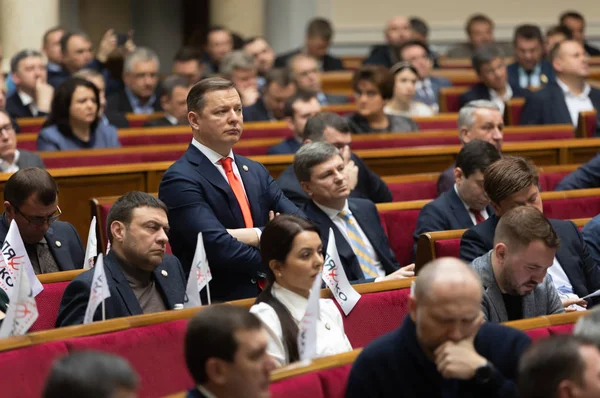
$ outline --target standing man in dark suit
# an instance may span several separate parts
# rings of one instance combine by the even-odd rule
[[[413,397],[512,398],[517,396],[516,386],[517,368],[520,356],[530,344],[530,338],[521,331],[505,326],[484,321],[481,309],[482,289],[480,280],[470,268],[459,260],[451,258],[442,258],[426,264],[416,280],[408,301],[409,314],[398,329],[375,340],[362,351],[352,366],[346,390],[345,398],[380,398]]]
[[[496,104],[502,114],[504,114],[505,105],[511,98],[526,97],[529,91],[520,87],[519,85],[514,86],[510,84],[507,78],[507,70],[502,51],[494,45],[489,45],[476,49],[472,57],[472,65],[481,82],[472,87],[471,89],[459,97],[459,102],[461,107],[470,101],[479,100],[489,100]]]
[[[458,118],[459,138],[463,145],[477,139],[488,142],[495,146],[498,151],[502,149],[504,121],[503,117],[498,108],[493,102],[485,100],[477,100],[467,104],[460,109]],[[454,173],[454,164],[441,173],[437,182],[438,195],[448,191],[452,188],[455,182]]]
[[[545,88],[531,94],[526,101],[521,114],[521,124],[539,125],[550,124],[571,124],[576,127],[578,123],[579,113],[583,111],[600,110],[600,91],[586,83],[586,79],[589,73],[588,59],[581,44],[574,40],[566,40],[556,44],[551,52],[550,57],[556,76],[556,81],[548,84]]]
[[[321,73],[318,66],[317,60],[311,56],[303,54],[298,54],[290,58],[288,65],[289,72],[291,77],[296,84],[298,90],[300,90],[314,93],[322,106],[348,103],[348,97],[339,95],[325,94],[322,90]]]
[[[518,206],[531,206],[542,212],[543,208],[539,190],[539,179],[536,166],[522,157],[506,156],[489,166],[484,175],[484,187],[495,213],[485,221],[470,228],[463,234],[460,245],[460,258],[470,262],[486,253],[493,248],[495,230],[501,217],[511,209]],[[577,302],[583,297],[600,289],[600,269],[591,256],[581,234],[575,224],[569,221],[550,219],[552,226],[558,235],[561,243],[554,259],[551,272],[555,286],[561,295],[562,300],[565,307]],[[590,306],[598,301],[597,297],[588,300]]]
[[[556,186],[555,190],[558,191],[579,189],[596,188],[600,187],[600,154],[597,154],[595,157],[568,175]]]
[[[295,154],[293,167],[303,189],[311,199],[303,209],[306,215],[318,228],[324,248],[327,248],[330,228],[334,231],[337,249],[348,280],[363,282],[377,282],[414,276],[414,264],[401,268],[390,246],[384,231],[375,205],[369,200],[349,198],[350,192],[347,175],[344,170],[344,161],[340,152],[335,146],[324,142],[312,142],[305,145]]]
[[[188,119],[194,137],[186,153],[169,168],[164,175],[159,188],[159,197],[168,205],[173,252],[181,261],[184,269],[188,274],[194,256],[198,233],[202,232],[208,260],[212,273],[211,292],[213,301],[224,301],[257,296],[259,290],[256,282],[265,274],[258,246],[263,226],[277,213],[303,215],[282,193],[263,165],[233,153],[231,148],[241,137],[243,124],[242,105],[240,97],[232,82],[221,78],[207,78],[194,85],[188,96]]]
[[[267,121],[281,120],[285,117],[284,113],[285,101],[292,96],[293,96],[296,90],[296,86],[290,78],[288,71],[284,68],[277,68],[266,73],[265,78],[265,84],[261,95],[254,104],[244,109],[244,120],[248,122]]]
[[[175,75],[166,78],[161,85],[162,89],[160,98],[161,106],[164,110],[164,116],[156,119],[151,119],[145,123],[144,127],[179,126],[188,125],[187,114],[187,97],[192,86],[186,78]]]
[[[3,244],[13,219],[16,223],[34,270],[38,274],[78,269],[82,268],[84,263],[84,250],[79,236],[73,225],[66,222],[56,221],[62,213],[58,205],[58,188],[55,181],[47,171],[39,168],[27,168],[18,171],[9,178],[4,189],[4,211],[0,224],[0,244]]]
[[[574,40],[578,41],[584,48],[585,52],[590,56],[596,56],[600,55],[600,50],[596,47],[590,45],[586,42],[585,33],[586,22],[582,14],[575,11],[567,11],[561,15],[559,21],[560,25],[565,27],[570,30]]]
[[[554,71],[551,64],[544,58],[544,40],[540,28],[535,25],[525,24],[517,27],[514,34],[513,44],[516,61],[507,67],[508,79],[509,84],[513,87],[518,86],[524,89],[533,88],[539,88],[555,80]]]
[[[362,64],[369,65],[367,64],[380,65],[390,68],[399,61],[398,56],[397,49],[405,43],[412,39],[413,35],[409,19],[404,16],[393,16],[387,23],[384,32],[386,44],[376,45],[372,47],[369,55]]]
[[[334,113],[325,112],[311,117],[306,124],[303,135],[303,143],[322,141],[333,145],[341,151],[345,164],[345,171],[348,176],[348,183],[351,191],[350,196],[354,198],[361,198],[368,199],[375,203],[392,202],[392,193],[378,175],[374,173],[364,164],[360,158],[350,151],[352,137],[347,121],[340,116]],[[309,196],[303,190],[291,164],[280,175],[276,181],[286,197],[300,207],[310,201]]]
[[[37,153],[21,149],[17,149],[17,138],[13,123],[6,112],[0,109],[0,172],[15,172],[21,169],[29,167],[34,167],[45,168],[43,161]]]
[[[500,153],[491,143],[476,139],[464,145],[457,156],[454,171],[455,184],[452,188],[433,201],[424,206],[419,213],[414,234],[415,250],[419,236],[427,232],[442,231],[469,228],[489,218],[494,212],[483,187],[484,172],[491,164],[501,158]]]
[[[178,304],[183,304],[186,287],[186,279],[178,259],[172,255],[165,254],[169,229],[166,205],[153,196],[143,192],[132,191],[122,196],[112,205],[107,218],[107,231],[111,249],[104,259],[105,274],[111,296],[105,300],[106,319],[171,310]],[[66,288],[62,298],[56,326],[60,327],[83,323],[93,282],[94,270],[90,269],[76,277]],[[98,307],[93,317],[94,321],[102,319],[101,307]]]
[[[275,60],[275,67],[279,68],[288,66],[288,61],[294,56],[301,53],[311,56],[318,60],[319,64],[319,69],[324,72],[335,71],[344,69],[341,59],[328,54],[328,50],[334,35],[333,28],[328,20],[321,18],[313,18],[307,26],[304,47],[278,56]]]
[[[54,88],[47,83],[47,70],[41,54],[37,51],[31,50],[22,50],[15,55],[11,60],[11,75],[16,87],[15,93],[8,97],[6,103],[6,109],[10,116],[14,118],[22,118],[46,116],[50,110],[50,106],[54,92]]]

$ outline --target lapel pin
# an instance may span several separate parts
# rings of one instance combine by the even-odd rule
[[[331,328],[329,324],[327,323],[325,323],[325,327],[327,330],[331,330]]]
[[[545,74],[541,74],[540,79],[545,85],[548,81],[548,79],[546,75]]]
[[[242,168],[245,172],[248,172],[248,167],[245,165],[243,165]]]
[[[57,240],[55,243],[56,246],[60,248],[62,246],[61,242]]]
[[[161,273],[164,277],[167,277],[168,276],[168,272],[166,270],[162,270]]]

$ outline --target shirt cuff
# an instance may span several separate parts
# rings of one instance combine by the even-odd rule
[[[262,230],[259,228],[252,228],[255,232],[257,235],[259,241],[260,241],[262,233]]]

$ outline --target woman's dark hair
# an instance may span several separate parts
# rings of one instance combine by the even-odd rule
[[[52,101],[50,113],[43,127],[55,125],[64,136],[72,136],[73,134],[69,119],[70,115],[70,110],[73,94],[77,87],[82,86],[88,88],[94,92],[97,105],[96,116],[90,127],[91,132],[95,131],[99,121],[98,112],[100,107],[99,90],[92,82],[78,77],[72,77],[67,79],[56,88]]]
[[[263,302],[271,306],[275,311],[281,323],[283,342],[287,350],[290,363],[295,362],[299,360],[299,355],[297,343],[297,338],[299,330],[298,326],[288,310],[281,302],[272,295],[272,287],[275,280],[275,275],[268,265],[272,259],[284,263],[292,248],[293,242],[296,236],[302,232],[307,231],[311,231],[319,234],[318,230],[310,221],[291,215],[281,215],[276,217],[266,225],[261,236],[260,243],[260,249],[263,263],[266,267],[267,271],[267,284],[265,288],[256,300],[257,304]]]
[[[393,97],[394,89],[394,77],[388,69],[380,65],[366,65],[358,69],[353,76],[352,83],[354,92],[358,92],[358,84],[362,81],[367,81],[373,84],[378,90],[384,100],[388,100]]]
[[[413,66],[408,62],[399,62],[392,66],[390,70],[390,71],[394,77],[399,73],[406,69],[410,70],[414,73],[418,80],[422,79],[421,78],[418,72],[414,66]]]

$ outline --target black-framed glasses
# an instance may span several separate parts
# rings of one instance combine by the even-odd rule
[[[16,211],[31,224],[37,226],[42,226],[46,224],[50,225],[59,218],[62,214],[61,208],[57,206],[57,210],[49,217],[43,217],[33,216],[35,217],[25,215],[18,207],[13,205]]]

